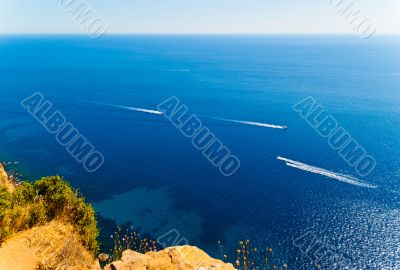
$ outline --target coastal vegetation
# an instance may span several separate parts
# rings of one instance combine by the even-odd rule
[[[61,221],[67,224],[72,224],[75,230],[80,236],[83,245],[86,249],[94,254],[98,251],[98,243],[97,238],[99,234],[94,210],[91,205],[87,204],[82,196],[63,179],[59,176],[45,177],[33,183],[25,182],[15,188],[12,192],[4,186],[0,186],[0,244],[15,233],[21,231],[40,225],[44,225],[53,220]]]
[[[248,238],[247,240],[238,242],[237,249],[233,252],[230,250],[225,248],[220,240],[217,243],[220,251],[221,261],[232,263],[236,269],[241,270],[278,270],[284,270],[288,269],[288,264],[280,260],[274,256],[273,248],[263,245],[256,245],[252,243]],[[229,258],[233,255],[226,255],[234,253],[234,258]]]
[[[107,264],[121,259],[124,251],[130,250],[134,251],[138,253],[145,254],[148,252],[156,252],[162,249],[156,240],[150,238],[142,235],[138,232],[134,231],[132,227],[123,229],[118,226],[116,230],[110,237],[112,241],[112,245],[111,249],[109,253],[100,253],[99,258],[100,264],[103,266]]]

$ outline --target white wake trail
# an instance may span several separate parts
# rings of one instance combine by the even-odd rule
[[[156,110],[141,108],[125,106],[119,105],[111,104],[96,102],[90,102],[97,105],[107,106],[116,108],[129,110],[146,113],[154,114],[158,115],[162,115],[163,113],[163,112]]]
[[[242,124],[249,125],[257,126],[261,127],[277,129],[285,129],[289,128],[287,126],[283,126],[270,124],[258,122],[248,121],[237,120],[231,119],[217,118],[213,118],[217,120],[229,122]]]
[[[169,70],[167,71],[176,72],[191,72],[191,70],[189,69],[176,69],[174,70]]]
[[[161,115],[164,113],[162,112],[157,110],[153,110],[149,109],[139,108],[125,106],[113,105],[109,105],[117,108],[118,108],[130,110],[141,112],[153,114]]]
[[[292,160],[278,156],[277,159],[285,162],[286,165],[295,168],[317,174],[325,176],[339,181],[342,182],[353,185],[372,189],[377,188],[377,186],[368,183],[352,176],[347,175],[326,170],[322,168],[317,167],[308,165],[297,161]]]

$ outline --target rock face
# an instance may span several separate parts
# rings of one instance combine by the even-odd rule
[[[104,270],[181,270],[234,270],[235,268],[230,264],[225,263],[219,260],[214,259],[209,256],[203,251],[196,247],[188,246],[182,246],[178,247],[173,247],[157,252],[150,252],[145,254],[141,254],[130,250],[123,252],[122,259],[119,261],[114,262],[106,266]]]
[[[0,163],[0,186],[5,186],[11,193],[14,189],[14,186],[12,182],[7,174],[4,169],[3,164]]]

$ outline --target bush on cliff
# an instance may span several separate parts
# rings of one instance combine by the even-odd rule
[[[91,205],[87,204],[75,189],[71,188],[69,184],[59,176],[52,176],[43,178],[33,183],[25,183],[19,186],[11,193],[5,188],[0,187],[0,244],[8,237],[16,232],[30,228],[36,225],[43,225],[50,221],[55,219],[67,222],[72,224],[81,237],[82,243],[86,249],[92,252],[96,252],[98,248],[98,244],[97,240],[98,234],[97,224],[94,210]]]

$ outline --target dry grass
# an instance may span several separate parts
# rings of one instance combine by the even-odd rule
[[[272,247],[266,246],[262,248],[258,248],[249,240],[244,241],[239,241],[238,246],[236,252],[236,256],[233,260],[226,255],[224,248],[220,241],[218,241],[218,245],[220,250],[221,255],[221,259],[225,262],[230,262],[234,265],[236,269],[241,270],[284,270],[288,269],[288,264],[279,260],[279,259],[274,257],[273,251]]]
[[[133,228],[128,228],[124,230],[120,227],[117,227],[117,229],[111,237],[113,244],[113,246],[109,254],[102,253],[106,255],[106,259],[100,261],[103,266],[105,265],[121,259],[123,251],[130,250],[143,254],[145,254],[148,252],[157,252],[160,248],[156,240],[153,240],[149,238],[141,236],[138,232],[134,231]]]
[[[10,270],[25,269],[29,270],[33,269],[44,270],[84,270],[99,269],[98,265],[93,257],[82,245],[79,234],[76,233],[72,225],[66,225],[59,221],[53,221],[47,225],[35,227],[25,231],[17,233],[10,239],[6,241],[0,250],[0,269],[6,269]]]

